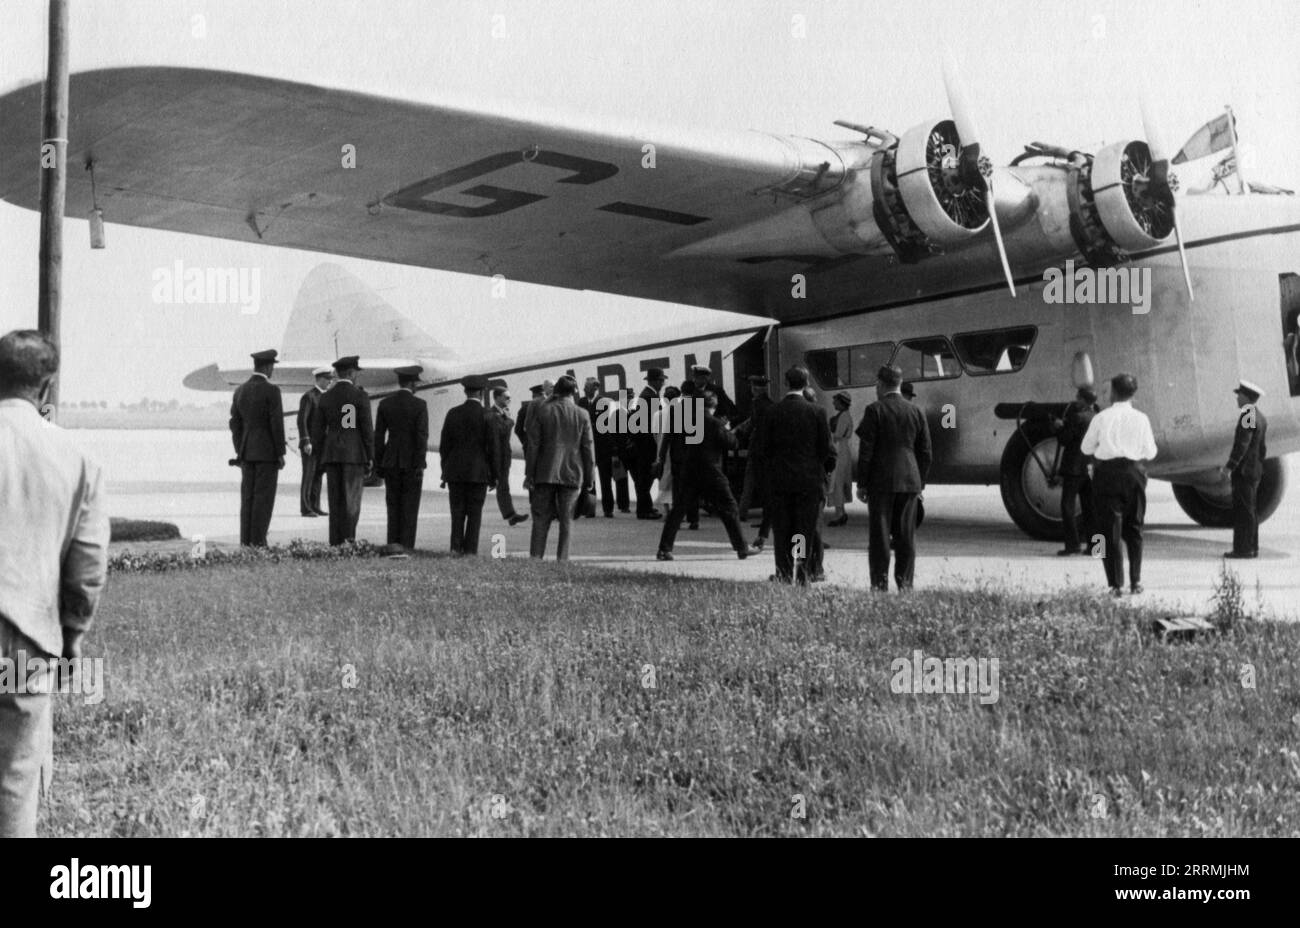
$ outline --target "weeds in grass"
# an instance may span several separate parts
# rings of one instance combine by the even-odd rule
[[[408,559],[251,559],[199,571],[122,574],[109,583],[86,652],[107,658],[106,699],[97,706],[56,701],[56,776],[41,831],[59,835],[1294,835],[1300,830],[1293,717],[1300,713],[1300,626],[1239,621],[1232,636],[1210,636],[1174,650],[1155,644],[1150,614],[1079,593],[1045,598],[942,590],[887,597],[841,588],[807,590],[596,570],[578,565],[423,555]],[[977,694],[893,693],[890,663],[917,650],[939,657],[984,656],[1000,658],[999,701],[983,706]]]

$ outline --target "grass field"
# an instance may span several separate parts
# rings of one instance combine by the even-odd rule
[[[677,579],[554,564],[425,556],[409,560],[293,561],[113,576],[86,651],[106,660],[107,697],[96,706],[65,695],[56,706],[56,778],[41,833],[65,835],[1290,835],[1300,832],[1300,627],[1245,621],[1229,634],[1182,644],[1159,643],[1149,632],[1150,615],[1085,595],[1039,601],[988,591],[879,596],[857,591]],[[918,649],[927,656],[999,659],[999,700],[987,706],[972,694],[895,694],[890,663]]]

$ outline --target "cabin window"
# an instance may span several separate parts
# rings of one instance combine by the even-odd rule
[[[902,369],[904,381],[913,382],[959,377],[962,369],[957,357],[947,339],[941,336],[906,341],[899,347],[894,363]]]
[[[822,390],[830,390],[875,384],[878,369],[888,362],[894,350],[894,342],[878,342],[833,349],[822,349],[806,352],[805,360],[811,375]]]
[[[958,334],[953,337],[955,348],[966,371],[974,375],[1016,372],[1024,366],[1036,337],[1036,327],[1027,326],[1014,328]]]

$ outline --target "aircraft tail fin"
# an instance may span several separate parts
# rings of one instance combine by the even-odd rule
[[[451,360],[456,355],[413,321],[395,309],[365,282],[339,265],[327,262],[318,265],[309,272],[299,290],[284,334],[281,355],[290,358],[332,358],[352,354],[364,357],[397,357]]]

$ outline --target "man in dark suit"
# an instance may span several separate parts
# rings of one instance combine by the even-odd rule
[[[808,371],[801,367],[793,367],[784,374],[787,392],[781,401],[773,405],[758,424],[755,439],[759,447],[764,474],[767,480],[766,499],[771,510],[776,570],[775,579],[781,582],[807,584],[810,579],[807,560],[811,557],[826,475],[834,470],[835,455],[826,414],[820,406],[807,402],[802,393],[808,382]]]
[[[332,368],[325,366],[314,370],[315,385],[304,393],[300,400],[297,422],[302,473],[302,481],[300,493],[300,510],[303,517],[314,517],[327,515],[320,505],[324,471],[318,460],[320,451],[311,442],[312,422],[320,396],[330,387]]]
[[[588,413],[593,432],[596,463],[599,475],[602,510],[606,518],[612,518],[616,502],[620,511],[627,512],[630,508],[628,480],[625,472],[617,479],[613,478],[614,462],[621,436],[616,431],[596,428],[599,414],[610,400],[600,395],[600,381],[593,377],[588,377],[584,385],[584,396],[577,401],[577,405]]]
[[[857,472],[858,497],[869,506],[869,571],[873,589],[888,591],[891,528],[897,519],[895,542],[896,556],[894,575],[899,590],[907,590],[913,587],[915,555],[914,539],[917,499],[923,489],[932,457],[931,441],[927,422],[922,411],[901,395],[902,370],[891,364],[879,369],[876,387],[878,400],[867,407],[856,432],[859,438],[859,458]]]
[[[546,384],[539,384],[530,387],[530,399],[526,400],[520,405],[514,426],[514,432],[526,454],[527,448],[527,433],[526,429],[528,413],[533,404],[543,401],[546,397]]]
[[[717,407],[719,416],[729,420],[736,412],[735,404],[728,395],[720,383],[713,380],[711,368],[703,365],[694,365],[691,369],[691,374],[695,387],[695,393],[696,397],[702,397],[709,393],[713,393],[718,399]]]
[[[1223,556],[1234,559],[1257,558],[1259,549],[1258,532],[1257,494],[1267,454],[1266,442],[1267,420],[1256,404],[1263,394],[1262,389],[1249,381],[1241,380],[1235,390],[1239,411],[1233,445],[1227,465],[1220,470],[1231,476],[1233,511],[1233,549]]]
[[[682,427],[685,404],[701,404],[692,407],[691,415],[695,416],[696,410],[703,411],[703,398],[696,395],[694,381],[685,381],[680,390],[670,386],[666,387],[663,394],[664,404],[661,408],[661,417],[665,422],[657,457],[651,475],[660,482],[661,491],[664,486],[663,479],[665,472],[669,474],[668,486],[671,492],[672,502],[669,512],[670,519],[672,510],[680,506],[685,507],[684,516],[691,530],[699,530],[699,493],[687,501],[685,489],[685,468],[688,457],[686,435]],[[690,422],[702,421],[692,418]]]
[[[414,549],[429,435],[428,407],[425,401],[413,394],[423,369],[417,365],[397,368],[399,391],[379,401],[375,426],[375,456],[376,468],[384,479],[387,511],[387,544],[400,546],[404,553]]]
[[[716,513],[723,523],[731,545],[741,560],[750,554],[741,531],[736,504],[723,468],[727,452],[737,447],[737,440],[724,421],[717,416],[718,398],[710,392],[703,397],[704,416],[697,424],[702,433],[698,443],[692,444],[684,440],[673,448],[671,455],[682,454],[684,459],[680,468],[674,468],[672,487],[674,502],[661,534],[657,559],[663,561],[673,560],[672,551],[676,536],[689,509],[697,506],[700,499],[712,504]],[[665,426],[669,433],[665,440],[679,436],[685,438],[683,409],[686,403],[696,403],[697,397],[683,394],[682,403],[667,407],[674,412]]]
[[[512,460],[511,435],[515,422],[509,415],[510,395],[508,388],[503,386],[492,389],[492,404],[487,413],[493,431],[497,481],[496,490],[498,505],[502,516],[512,527],[528,519],[528,514],[519,514],[514,506],[510,488],[509,476]]]
[[[285,442],[281,390],[269,382],[278,353],[274,349],[253,353],[254,374],[234,392],[229,423],[237,462],[242,469],[240,527],[241,545],[265,547],[274,505],[279,471],[284,466]]]
[[[444,421],[440,441],[442,480],[447,486],[452,519],[450,549],[456,555],[477,555],[482,512],[488,488],[496,483],[496,444],[491,423],[480,398],[487,385],[487,379],[473,374],[462,379],[466,401],[449,411]]]
[[[312,439],[326,473],[329,505],[329,541],[332,546],[354,541],[359,517],[365,477],[374,463],[374,435],[369,397],[353,382],[360,369],[358,356],[346,356],[333,363],[336,376],[334,383],[318,400]]]
[[[1076,398],[1067,405],[1061,419],[1053,421],[1053,425],[1061,451],[1059,470],[1062,481],[1061,510],[1064,533],[1064,546],[1058,553],[1061,557],[1087,553],[1085,540],[1080,531],[1080,522],[1090,524],[1093,507],[1090,479],[1087,468],[1087,459],[1081,449],[1083,439],[1093,418],[1099,410],[1095,391],[1089,385],[1078,389]]]
[[[752,553],[761,551],[771,532],[771,519],[765,501],[766,480],[764,476],[761,461],[761,454],[756,441],[759,423],[774,403],[768,392],[770,378],[765,375],[751,375],[748,379],[751,391],[751,416],[737,430],[737,438],[748,441],[745,475],[739,507],[739,517],[742,522],[749,520],[749,507],[756,502],[762,510],[758,534],[751,548]]]
[[[626,447],[628,469],[631,474],[636,495],[637,519],[659,519],[663,515],[653,504],[652,486],[654,482],[653,469],[658,453],[656,437],[648,427],[627,436]],[[642,408],[638,418],[645,423],[652,422],[659,409],[661,395],[666,382],[665,372],[659,368],[649,368],[646,372],[646,384],[636,401]],[[629,419],[635,412],[629,408]]]

